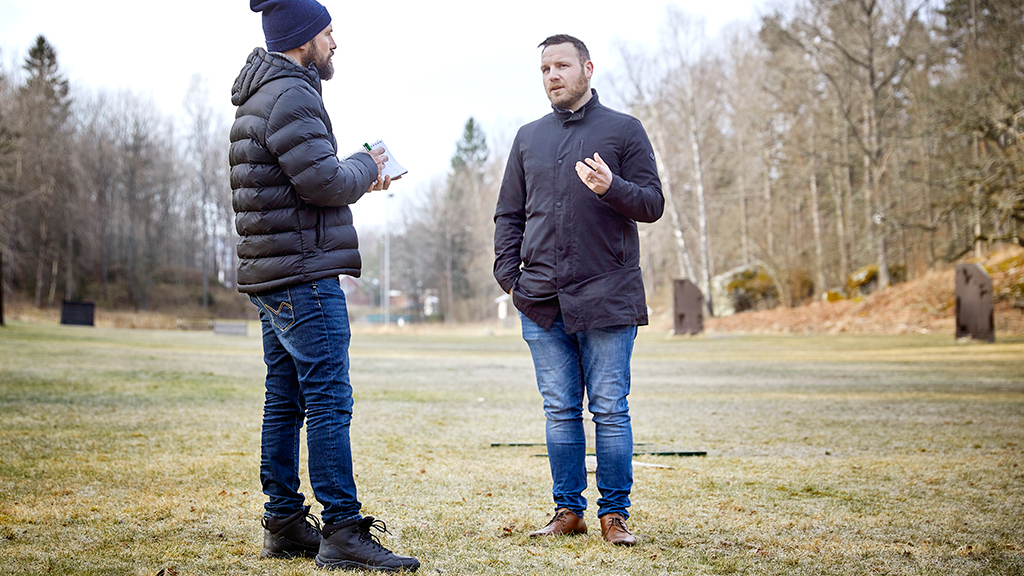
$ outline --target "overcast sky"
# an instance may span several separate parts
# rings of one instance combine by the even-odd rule
[[[616,47],[620,42],[655,44],[668,0],[560,3],[543,0],[496,2],[460,0],[436,2],[393,0],[380,3],[321,0],[333,17],[336,77],[323,85],[324,98],[342,152],[381,137],[410,173],[393,185],[392,218],[404,200],[422,191],[430,180],[444,175],[467,118],[475,117],[494,144],[506,146],[519,126],[551,111],[540,81],[538,43],[551,34],[569,33],[586,42],[595,66],[594,84],[606,102],[614,99],[602,90],[607,72],[619,64]],[[231,118],[230,86],[254,46],[264,46],[260,15],[250,11],[245,0],[178,0],[172,3],[131,0],[0,0],[0,56],[6,68],[19,65],[40,33],[57,49],[59,62],[76,89],[125,89],[149,97],[167,114],[182,115],[182,102],[194,74],[202,75],[227,118]],[[674,1],[678,7],[705,18],[710,36],[729,22],[754,20],[764,0]],[[353,206],[359,227],[383,224],[384,196],[378,192]]]

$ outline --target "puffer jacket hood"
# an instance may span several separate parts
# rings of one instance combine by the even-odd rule
[[[320,79],[314,68],[303,68],[294,63],[290,58],[279,53],[268,53],[265,49],[257,47],[253,50],[232,86],[231,101],[234,106],[241,106],[254,94],[271,81],[283,78],[293,78],[302,79],[309,83],[318,93],[322,93]]]
[[[314,67],[302,68],[285,55],[254,49],[232,87],[232,102],[238,107],[231,130],[229,157],[233,207],[238,235],[238,290],[244,293],[255,293],[342,274],[359,276],[361,267],[357,236],[349,207],[368,190],[378,175],[377,166],[369,154],[361,153],[340,160],[330,120],[322,101],[319,77]]]

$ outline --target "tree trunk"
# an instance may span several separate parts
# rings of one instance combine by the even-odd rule
[[[4,249],[0,248],[0,326],[5,326],[4,313],[4,275],[3,254],[3,250]]]
[[[65,292],[64,299],[69,301],[73,299],[74,277],[74,242],[73,225],[68,217],[67,229],[66,258],[65,283]]]
[[[701,246],[701,256],[703,271],[701,281],[701,288],[705,296],[706,310],[709,316],[714,314],[714,309],[710,289],[710,250],[707,229],[707,221],[701,157],[697,131],[697,119],[692,107],[690,117],[692,159],[694,166],[694,178],[695,190],[698,202],[700,240]],[[695,103],[691,101],[691,106],[695,106]]]
[[[51,269],[50,284],[48,296],[48,305],[52,307],[55,303],[56,290],[58,282],[59,262],[59,249],[54,249],[51,264]]]
[[[662,177],[662,190],[665,201],[665,205],[670,217],[675,244],[676,260],[678,272],[683,278],[696,279],[686,244],[681,222],[672,187],[673,177],[670,169],[663,159],[663,154],[665,150],[663,135],[661,125],[656,121],[653,132],[656,149],[655,157],[658,170]]]
[[[746,173],[742,166],[738,171],[738,186],[740,198],[741,236],[741,260],[743,265],[746,266],[750,264],[751,258],[749,231],[749,224],[748,203]],[[739,158],[742,163],[746,158],[745,141],[743,137],[739,136]]]
[[[869,254],[875,246],[875,229],[873,219],[873,206],[874,200],[872,186],[872,164],[870,151],[865,149],[862,156],[863,171],[862,194],[864,203],[865,233],[866,249]],[[862,134],[866,135],[869,131],[868,111],[867,113],[868,104],[864,104],[863,109]]]
[[[810,170],[810,178],[809,182],[815,252],[815,288],[816,292],[821,293],[826,289],[824,270],[823,241],[822,236],[821,215],[819,207],[819,197],[817,181],[815,139],[812,127],[811,139]]]
[[[103,301],[109,301],[109,254],[111,250],[111,240],[109,236],[109,224],[110,218],[108,212],[108,190],[104,189],[98,192],[97,196],[99,204],[98,211],[100,222],[100,272],[102,287]]]
[[[765,143],[762,149],[762,158],[764,171],[763,190],[763,196],[765,204],[764,210],[766,223],[765,230],[767,237],[767,255],[769,261],[774,262],[775,258],[774,226],[773,217],[773,197],[771,183],[771,174],[770,151],[768,143]]]
[[[896,185],[895,189],[899,195],[900,207],[900,212],[905,215],[910,213],[910,208],[907,193],[907,183],[904,179],[903,168],[904,163],[902,155],[902,146],[897,142],[895,149],[896,160],[894,164]],[[905,270],[904,280],[908,280],[915,269],[913,265],[915,262],[914,254],[909,245],[907,227],[901,224],[898,229],[901,259]]]
[[[449,325],[455,322],[454,274],[453,267],[454,248],[452,239],[447,237],[446,242],[445,267],[445,279],[444,283],[446,288],[445,301],[446,308],[444,317],[445,323]]]
[[[841,283],[845,281],[850,272],[849,267],[849,260],[846,236],[847,237],[845,221],[844,198],[843,190],[836,175],[836,167],[833,166],[830,172],[831,187],[833,192],[835,207],[836,205],[836,232],[839,256],[840,260],[839,264],[840,268],[839,273]]]
[[[48,243],[48,238],[47,219],[45,216],[41,218],[40,231],[40,246],[38,247],[35,278],[34,304],[37,308],[41,308],[43,301],[43,288],[45,280],[45,271],[46,249],[45,247]]]
[[[983,210],[983,195],[979,179],[976,175],[974,184],[972,188],[972,208],[974,257],[981,260],[984,256],[982,234],[983,230],[982,226]],[[972,145],[976,173],[980,174],[981,170],[981,160],[979,152],[981,144],[976,132],[973,136],[973,147]]]
[[[854,244],[857,233],[854,205],[854,173],[853,160],[850,150],[850,131],[846,129],[842,140],[843,164],[843,178],[841,182],[845,195],[845,211],[846,231],[844,247],[846,252],[848,267],[844,275],[843,280],[853,271],[855,258]]]
[[[848,223],[849,213],[849,203],[848,139],[843,136],[847,133],[842,128],[839,118],[838,101],[832,109],[832,118],[835,142],[840,145],[840,162],[838,166],[833,160],[830,172],[831,182],[836,209],[836,229],[840,262],[839,274],[841,283],[845,282],[846,277],[850,274],[849,228]],[[837,176],[837,169],[845,168],[845,182]]]
[[[204,312],[208,310],[209,306],[210,294],[209,279],[210,275],[210,253],[211,249],[209,216],[208,214],[210,203],[210,185],[204,175],[200,175],[201,199],[200,207],[202,216],[201,219],[202,229],[201,236],[202,240],[201,253],[202,289],[202,305]],[[204,154],[204,164],[206,159]]]
[[[878,288],[887,288],[890,284],[890,279],[887,250],[885,204],[881,196],[881,176],[885,169],[883,165],[884,160],[881,153],[880,136],[877,121],[877,115],[873,105],[868,107],[869,113],[868,123],[869,129],[867,137],[870,147],[870,158],[869,170],[870,180],[869,187],[871,191],[874,204],[869,203],[870,215],[870,221],[876,228],[874,236],[876,243],[876,258],[878,269]]]

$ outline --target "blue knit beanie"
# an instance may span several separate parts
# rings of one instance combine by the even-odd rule
[[[326,8],[315,0],[250,0],[251,11],[262,12],[262,21],[268,52],[284,52],[302,46],[312,39],[331,23],[331,18]]]

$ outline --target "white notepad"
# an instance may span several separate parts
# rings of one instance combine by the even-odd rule
[[[367,148],[372,149],[379,147],[383,147],[386,155],[388,159],[383,168],[382,175],[389,176],[394,179],[407,173],[408,171],[397,160],[383,140],[378,140],[374,142],[365,144],[345,157],[345,159],[359,152],[368,152]]]

